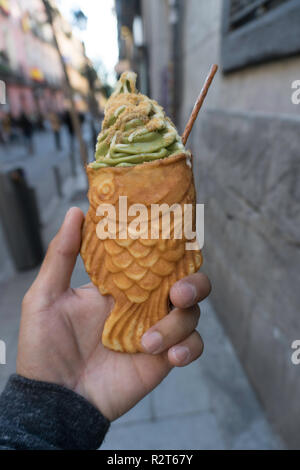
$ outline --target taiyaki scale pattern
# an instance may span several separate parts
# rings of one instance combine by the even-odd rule
[[[90,206],[84,223],[81,253],[86,269],[92,281],[98,288],[102,295],[111,295],[114,299],[114,308],[106,321],[102,337],[103,345],[115,351],[131,353],[142,352],[141,337],[147,330],[165,316],[170,311],[169,294],[170,289],[175,282],[199,270],[202,263],[201,250],[186,250],[186,243],[192,241],[185,238],[183,226],[181,238],[175,237],[177,222],[171,216],[170,237],[166,239],[166,234],[163,229],[162,216],[155,220],[151,220],[153,204],[180,205],[183,214],[185,205],[189,204],[193,206],[193,226],[195,230],[195,207],[196,199],[191,162],[191,157],[185,152],[162,159],[127,167],[105,167],[100,170],[87,166],[89,184],[89,198]],[[129,231],[125,238],[120,236],[124,223],[119,212],[120,196],[127,197],[128,206],[140,204],[147,208],[147,220],[142,226],[148,226],[147,237],[143,230],[139,236],[132,237]],[[99,207],[110,205],[115,208],[117,226],[119,227],[113,237],[100,240],[97,228],[104,216],[99,214]],[[151,237],[151,225],[159,224],[158,238]],[[129,226],[134,217],[129,215],[125,223]]]

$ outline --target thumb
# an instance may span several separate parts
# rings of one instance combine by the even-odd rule
[[[76,263],[77,257],[79,253],[81,242],[81,231],[84,218],[83,212],[79,208],[73,207],[67,213],[65,219],[58,233],[50,244],[44,261],[38,276],[35,282],[35,287],[42,291],[44,295],[50,295],[52,299],[69,289],[71,277]]]

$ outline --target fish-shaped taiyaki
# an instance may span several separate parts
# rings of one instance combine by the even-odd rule
[[[169,312],[169,291],[173,284],[182,278],[199,270],[202,262],[201,252],[197,249],[186,250],[187,239],[183,225],[185,205],[190,205],[193,228],[195,229],[195,208],[196,198],[190,153],[186,151],[174,126],[157,103],[136,91],[135,86],[136,75],[129,72],[122,75],[115,92],[107,103],[102,130],[98,138],[95,161],[87,167],[90,206],[84,223],[81,253],[86,269],[92,281],[103,295],[111,295],[116,303],[106,322],[102,337],[103,345],[116,351],[135,353],[144,350],[140,344],[142,335]],[[125,215],[122,211],[125,203],[128,210]],[[168,211],[172,206],[177,208],[178,212]],[[104,229],[102,223],[108,221],[108,228]],[[164,227],[163,219],[171,222]]]

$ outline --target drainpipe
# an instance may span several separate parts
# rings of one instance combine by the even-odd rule
[[[172,78],[171,101],[171,114],[174,122],[178,126],[179,116],[179,111],[181,100],[181,85],[182,81],[181,70],[181,32],[180,19],[183,6],[181,0],[169,0],[169,21],[171,41],[171,47],[170,56]]]

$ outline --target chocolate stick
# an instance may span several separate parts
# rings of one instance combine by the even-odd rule
[[[183,145],[185,145],[187,141],[194,124],[197,118],[199,112],[202,106],[207,94],[211,84],[218,69],[218,65],[213,65],[202,89],[195,104],[195,105],[189,120],[183,133],[182,138]]]

